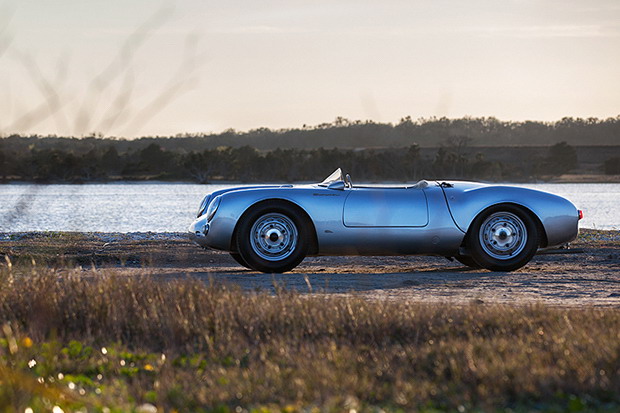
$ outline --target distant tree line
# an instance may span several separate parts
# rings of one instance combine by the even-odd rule
[[[603,164],[603,169],[606,175],[620,175],[620,157],[614,157],[607,159]]]
[[[8,150],[0,144],[0,181],[15,180],[41,182],[92,182],[112,180],[171,180],[204,183],[221,180],[246,182],[267,181],[317,181],[338,167],[342,167],[358,181],[412,181],[420,179],[479,179],[492,181],[529,180],[568,172],[577,166],[577,155],[575,149],[564,141],[546,148],[535,147],[503,160],[494,159],[470,145],[471,138],[462,136],[448,139],[435,149],[422,149],[417,143],[401,148],[334,149],[278,149],[261,151],[249,146],[235,147],[221,147],[196,151],[169,150],[154,142],[142,148],[120,152],[110,139],[105,146],[99,145],[83,153],[62,147],[53,148],[31,145],[17,152]],[[503,153],[506,148],[497,148]]]
[[[574,146],[591,145],[620,145],[620,120],[620,116],[605,119],[589,118],[566,118],[553,122],[522,121],[503,121],[492,117],[486,118],[465,117],[460,119],[434,118],[413,119],[407,116],[395,124],[369,121],[352,121],[338,116],[333,122],[291,129],[279,129],[259,128],[244,132],[230,129],[220,133],[202,134],[179,134],[173,137],[144,137],[132,140],[96,135],[78,138],[34,135],[30,136],[10,135],[1,139],[5,151],[20,152],[34,145],[38,150],[53,149],[82,155],[92,150],[101,151],[112,145],[120,153],[134,152],[144,149],[154,143],[164,150],[182,153],[198,152],[221,147],[239,148],[249,146],[259,150],[336,148],[345,149],[370,148],[399,148],[414,145],[437,148],[452,137],[465,136],[470,139],[469,146],[548,146],[561,142]]]

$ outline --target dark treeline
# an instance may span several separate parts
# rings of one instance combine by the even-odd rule
[[[419,179],[447,178],[478,179],[493,181],[512,180],[530,180],[568,172],[579,166],[576,149],[564,142],[544,148],[537,147],[521,148],[509,157],[498,157],[493,154],[505,154],[506,148],[489,148],[485,151],[469,146],[470,138],[457,136],[446,141],[439,148],[427,149],[414,145],[402,148],[362,149],[277,149],[263,152],[246,145],[238,148],[224,147],[191,152],[167,150],[154,142],[143,148],[121,152],[110,141],[108,145],[96,147],[82,154],[63,148],[38,148],[35,144],[17,153],[0,147],[0,180],[5,182],[9,180],[43,182],[87,182],[113,180],[174,180],[204,183],[221,180],[249,182],[256,181],[317,181],[338,167],[350,172],[357,181],[377,181],[382,180],[411,181]]]
[[[141,150],[154,143],[163,149],[182,153],[199,152],[224,146],[236,148],[250,146],[259,150],[337,148],[344,149],[367,148],[389,148],[408,147],[415,144],[421,147],[437,147],[453,137],[464,136],[470,138],[470,146],[547,146],[562,142],[573,146],[588,145],[620,145],[620,115],[614,118],[603,119],[591,118],[564,118],[555,122],[545,122],[527,121],[523,122],[503,121],[493,118],[473,118],[467,117],[458,119],[434,118],[413,120],[408,116],[396,124],[367,121],[352,121],[339,117],[334,122],[308,127],[274,130],[266,128],[260,128],[244,132],[230,130],[214,134],[180,134],[174,137],[144,137],[132,140],[92,136],[84,138],[27,136],[12,135],[2,139],[5,151],[21,152],[33,145],[38,149],[54,149],[81,154],[111,146],[115,147],[118,153]]]
[[[395,125],[337,119],[332,123],[298,129],[277,130],[259,129],[243,132],[229,130],[219,134],[169,137],[147,137],[131,140],[94,136],[79,138],[28,136],[11,135],[0,139],[0,181],[12,180],[46,182],[87,182],[91,181],[148,179],[205,182],[220,180],[241,181],[315,181],[340,165],[358,180],[393,180],[406,181],[437,178],[479,179],[492,181],[540,179],[573,171],[614,174],[620,173],[620,116],[603,120],[566,118],[556,122],[504,122],[494,118],[430,119],[414,120],[405,118]],[[583,144],[590,148],[589,155],[583,153]]]

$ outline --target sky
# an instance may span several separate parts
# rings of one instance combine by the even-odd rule
[[[291,0],[231,1],[191,0],[165,1],[143,0],[0,0],[0,134],[27,133],[85,136],[93,133],[121,137],[220,132],[230,128],[243,131],[258,128],[293,128],[333,121],[337,117],[395,123],[407,115],[414,119],[433,117],[493,116],[505,120],[558,120],[565,116],[606,118],[620,115],[620,0],[354,0]]]

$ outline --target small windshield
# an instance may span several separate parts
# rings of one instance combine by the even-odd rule
[[[324,186],[328,186],[330,184],[334,182],[343,181],[344,179],[341,168],[338,168],[331,174],[320,183],[320,185]]]

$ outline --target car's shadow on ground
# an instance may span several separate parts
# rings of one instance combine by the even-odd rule
[[[410,289],[414,288],[427,289],[448,286],[460,288],[467,288],[472,285],[490,278],[497,280],[505,275],[505,273],[497,273],[463,267],[447,267],[420,269],[413,268],[409,271],[387,272],[354,272],[348,273],[324,271],[320,272],[312,272],[310,268],[299,267],[296,272],[281,274],[264,274],[249,270],[242,270],[222,269],[214,271],[193,273],[192,277],[207,280],[211,283],[238,287],[248,290],[261,290],[274,292],[278,290],[294,290],[299,292],[348,293],[381,290]]]

